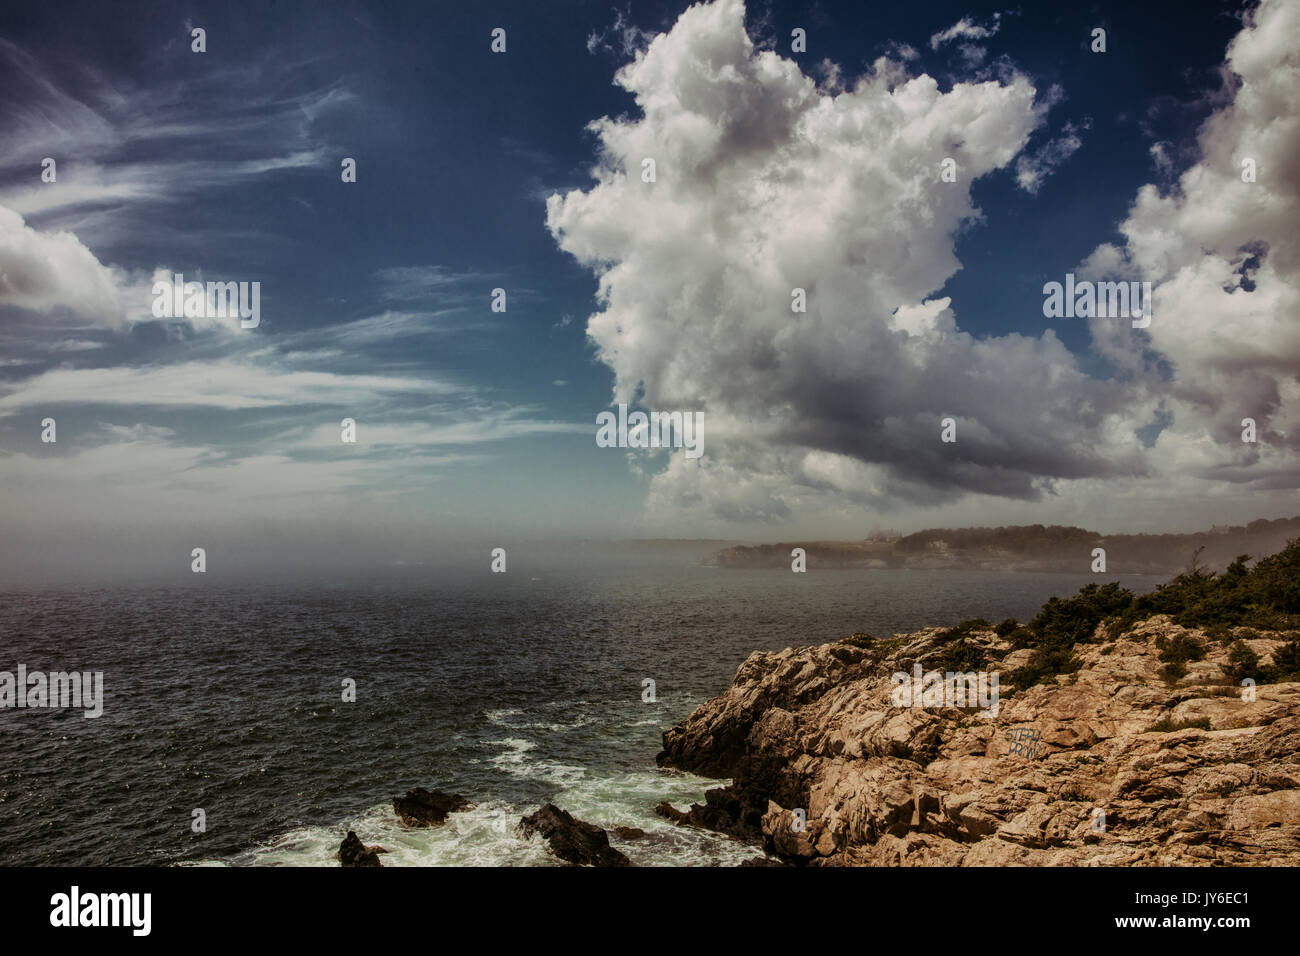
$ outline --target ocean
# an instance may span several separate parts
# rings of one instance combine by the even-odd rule
[[[0,709],[0,865],[329,865],[347,829],[389,850],[383,865],[556,865],[539,837],[525,842],[514,831],[520,818],[549,800],[589,822],[642,828],[645,838],[610,840],[638,865],[733,866],[762,853],[725,837],[673,826],[651,811],[663,799],[684,808],[718,782],[655,767],[662,731],[725,689],[749,652],[833,641],[862,630],[881,636],[973,617],[1028,619],[1046,599],[1113,576],[955,571],[734,571],[701,566],[690,549],[652,549],[611,558],[583,552],[570,561],[512,552],[508,572],[460,571],[399,567],[343,580],[234,580],[196,575],[145,585],[30,588],[0,593],[0,671],[103,671],[104,715],[87,720],[80,710]],[[390,799],[418,786],[463,794],[476,805],[439,828],[409,831],[396,822]],[[1156,580],[1125,575],[1125,585],[1147,591]],[[655,702],[643,701],[644,679],[654,680]],[[344,701],[346,681],[355,682],[355,702]],[[199,809],[206,828],[194,832]]]

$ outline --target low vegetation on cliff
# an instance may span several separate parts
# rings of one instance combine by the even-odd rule
[[[1248,568],[1249,555],[1241,555],[1218,575],[1197,565],[1195,557],[1190,568],[1148,594],[1136,595],[1114,582],[1083,587],[1073,598],[1051,598],[1034,619],[1021,627],[1012,619],[999,624],[996,632],[1012,641],[1013,646],[1033,649],[1028,663],[1006,676],[1011,687],[1026,687],[1078,670],[1077,645],[1111,641],[1132,628],[1138,622],[1163,613],[1181,627],[1204,629],[1207,639],[1231,645],[1235,679],[1251,678],[1260,683],[1300,679],[1300,544],[1299,540]],[[1204,658],[1206,648],[1196,639],[1183,636],[1161,648],[1160,660],[1166,664],[1165,676],[1172,679],[1186,674],[1186,662]],[[1290,642],[1276,655],[1274,664],[1265,666],[1243,641],[1255,629],[1289,632]]]

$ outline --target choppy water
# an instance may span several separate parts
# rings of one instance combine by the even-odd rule
[[[88,720],[78,711],[0,710],[0,863],[9,865],[191,863],[329,865],[347,828],[391,851],[383,863],[390,865],[547,865],[554,862],[540,841],[524,842],[513,831],[520,817],[550,800],[592,823],[643,827],[646,839],[612,842],[641,865],[732,865],[756,855],[754,849],[714,835],[674,827],[651,813],[660,799],[685,806],[717,782],[654,767],[662,730],[723,689],[750,651],[830,641],[863,629],[880,635],[977,616],[1028,618],[1050,594],[1069,594],[1098,576],[975,572],[845,571],[801,574],[704,568],[680,554],[573,566],[515,558],[508,574],[425,580],[415,574],[344,585],[242,583],[188,579],[153,587],[27,591],[0,594],[0,670],[103,670],[106,712]],[[465,794],[478,805],[437,830],[405,830],[395,820],[389,800],[416,785]],[[195,807],[207,812],[207,833],[190,831]],[[656,680],[657,703],[642,702],[642,679]],[[357,681],[356,703],[341,701],[346,677]]]

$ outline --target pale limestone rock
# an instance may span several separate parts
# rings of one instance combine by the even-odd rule
[[[902,708],[892,706],[890,674],[938,659],[940,627],[899,636],[882,652],[840,644],[752,654],[741,666],[731,687],[665,734],[660,762],[735,780],[722,799],[711,796],[711,806],[749,815],[761,825],[738,823],[732,832],[752,834],[788,860],[816,865],[1103,865],[1300,865],[1300,683],[1259,686],[1252,703],[1226,677],[1229,647],[1159,616],[1137,624],[1129,633],[1076,648],[1082,669],[1057,683],[1030,687],[1003,701],[995,719],[952,707]],[[1162,678],[1157,640],[1181,635],[1205,642],[1206,655],[1171,685]],[[989,666],[1005,676],[1030,657],[987,632],[970,639],[995,657]],[[1037,736],[1031,754],[1014,752],[1007,730],[1029,727]],[[1150,732],[1161,720],[1177,724],[1208,719],[1211,728]],[[1283,641],[1267,635],[1246,642],[1264,659]],[[790,809],[802,805],[808,814],[805,832],[792,831]],[[1105,830],[1092,828],[1094,807],[1105,811]]]

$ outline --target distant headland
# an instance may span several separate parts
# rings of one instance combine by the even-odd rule
[[[1078,527],[1040,524],[990,528],[930,529],[904,535],[886,533],[851,541],[803,541],[723,547],[701,563],[728,569],[790,568],[794,548],[804,548],[807,569],[859,569],[866,568],[953,569],[1084,572],[1092,567],[1094,549],[1104,548],[1108,573],[1168,573],[1186,567],[1192,560],[1209,569],[1223,569],[1241,554],[1259,555],[1275,552],[1300,533],[1300,516],[1272,520],[1260,519],[1243,526],[1216,525],[1205,531],[1177,534],[1104,534]]]

